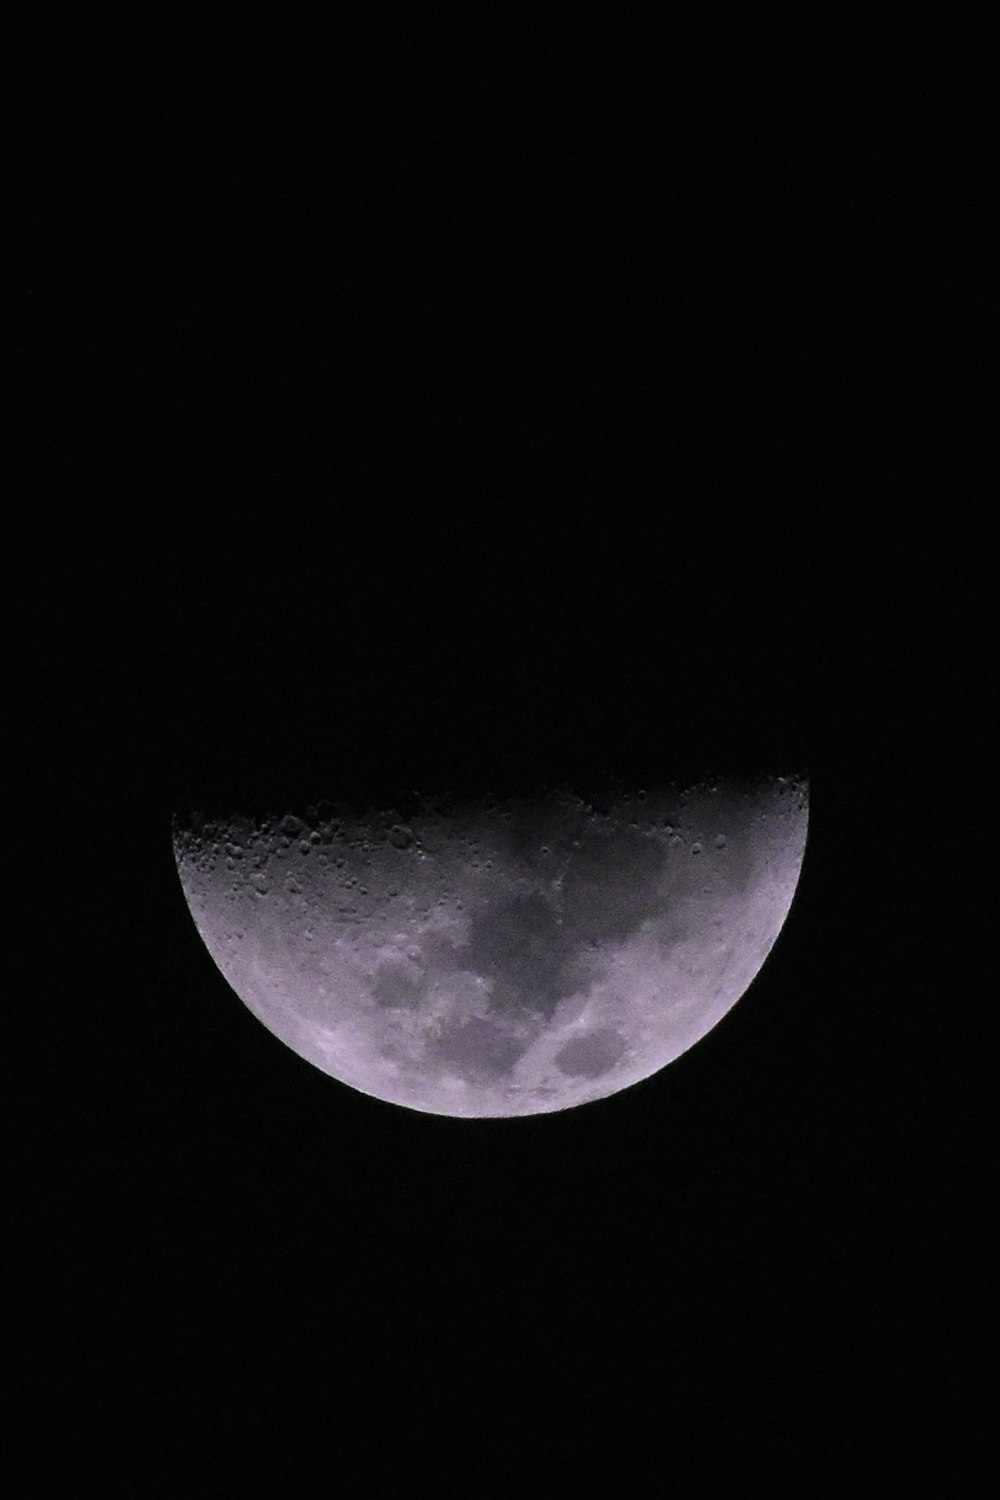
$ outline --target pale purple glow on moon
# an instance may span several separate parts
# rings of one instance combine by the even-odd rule
[[[563,789],[537,799],[470,802],[403,820],[392,808],[357,814],[325,804],[296,818],[200,820],[175,828],[175,854],[185,897],[205,945],[232,988],[264,1026],[315,1067],[366,1094],[423,1112],[460,1117],[519,1116],[560,1110],[608,1096],[654,1074],[693,1045],[720,1021],[754,980],[783,925],[798,881],[806,840],[809,799],[805,782],[778,778],[753,784],[717,782],[688,789],[669,787],[592,802]]]

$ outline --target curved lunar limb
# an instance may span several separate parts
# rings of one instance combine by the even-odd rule
[[[278,817],[175,821],[174,850],[183,890],[200,935],[228,983],[265,1027],[316,1067],[358,1091],[423,1112],[460,1117],[520,1116],[561,1110],[611,1095],[657,1072],[709,1032],[742,996],[763,964],[788,914],[804,855],[808,816],[807,784],[785,777],[751,783],[722,782],[592,798],[561,788],[535,798],[487,798],[442,808],[429,804],[407,819],[393,806],[357,812],[330,802]]]

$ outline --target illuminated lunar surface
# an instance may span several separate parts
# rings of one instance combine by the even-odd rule
[[[780,777],[754,784],[721,782],[592,800],[563,789],[532,799],[483,799],[442,810],[430,805],[406,820],[392,807],[359,813],[327,803],[281,817],[175,820],[174,849],[183,890],[201,938],[230,986],[259,1020],[300,1056],[353,1089],[421,1112],[460,1117],[520,1116],[561,1110],[611,1095],[657,1072],[703,1037],[735,1005],[763,964],[789,912],[804,853],[809,808],[806,783]]]

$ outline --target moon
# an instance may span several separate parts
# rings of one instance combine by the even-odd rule
[[[531,797],[414,803],[407,818],[397,806],[358,809],[331,801],[279,816],[175,817],[172,843],[183,892],[199,933],[224,978],[258,1020],[304,1060],[359,1092],[421,1112],[454,1117],[512,1117],[564,1110],[614,1094],[658,1072],[708,1033],[743,995],[767,958],[789,911],[803,861],[808,817],[808,784],[800,778],[776,777],[751,783],[733,780],[595,796],[559,788]]]

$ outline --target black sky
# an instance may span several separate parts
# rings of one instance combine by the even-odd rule
[[[35,1018],[15,1097],[16,1238],[27,1271],[17,1369],[33,1432],[25,1475],[52,1458],[96,1475],[124,1463],[129,1494],[295,1493],[301,1462],[350,1493],[476,1495],[533,1484],[640,1494],[654,1459],[666,1484],[683,1452],[725,1467],[793,1457],[894,1483],[941,1459],[974,1472],[975,1237],[965,1215],[979,1162],[964,1082],[978,974],[953,956],[948,993],[933,976],[943,934],[968,898],[941,869],[987,705],[968,649],[982,621],[965,557],[985,549],[985,505],[971,459],[988,411],[976,290],[978,101],[960,23],[916,9],[904,30],[802,18],[786,30],[670,22],[642,37],[624,20],[521,25],[503,11],[397,23],[368,8],[325,28],[242,15],[229,27],[132,17],[26,28],[14,222],[23,241],[12,510],[25,553],[13,594],[29,740],[13,790],[23,804],[40,775],[44,846],[60,849],[54,878],[29,839],[30,898],[15,950],[14,1008]],[[527,789],[545,782],[807,769],[812,777],[811,843],[792,916],[759,980],[724,1024],[658,1079],[565,1116],[479,1124],[420,1117],[353,1094],[307,1066],[250,1019],[211,964],[184,907],[168,843],[172,810],[442,787]]]

